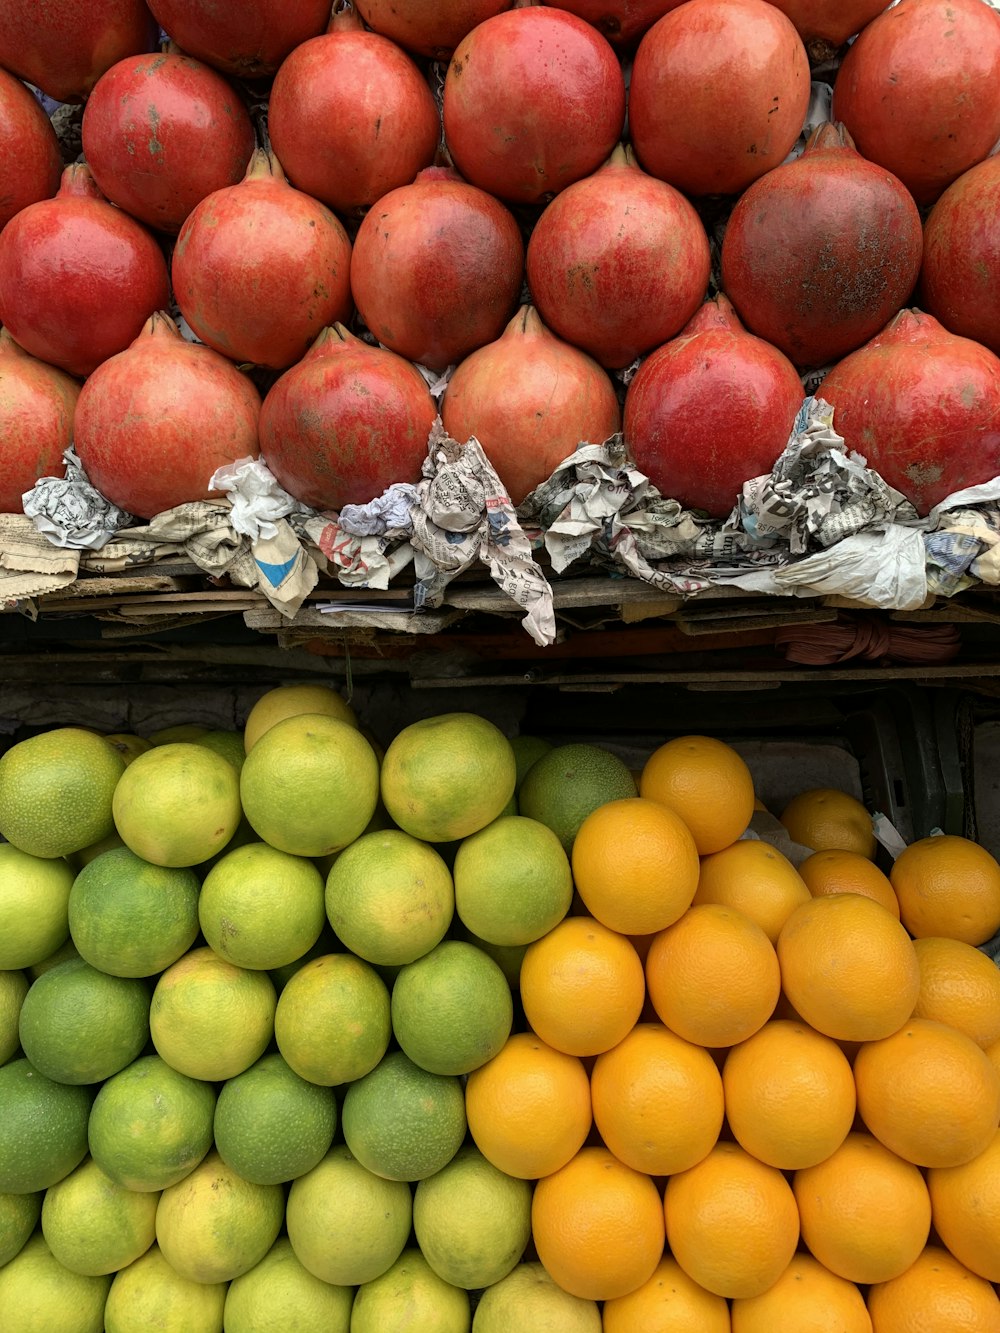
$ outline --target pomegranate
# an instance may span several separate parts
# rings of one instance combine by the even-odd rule
[[[139,223],[104,200],[87,165],[79,164],[65,168],[56,197],[26,206],[0,233],[0,320],[28,353],[78,376],[86,376],[103,361],[128,346],[152,312],[166,304],[170,296],[166,263],[156,239]]]
[[[964,173],[945,191],[933,207],[925,223],[923,265],[921,273],[922,305],[950,331],[976,340],[1000,356],[1000,156],[991,156]]]
[[[150,226],[175,235],[188,214],[208,193],[241,180],[256,143],[249,115],[233,88],[211,67],[176,51],[130,57],[114,65],[98,82],[85,107],[82,128],[83,151],[100,188],[110,200]]]
[[[47,0],[43,3],[18,3],[11,0],[0,5],[0,65],[35,86],[57,102],[83,102],[103,73],[118,61],[130,55],[154,50],[158,31],[143,0]]]
[[[406,0],[406,4],[399,4],[397,0],[357,0],[357,8],[361,16],[373,30],[388,37],[408,50],[435,60],[447,60],[461,40],[478,24],[511,7],[513,0]]]
[[[677,7],[684,0],[547,0],[552,6],[574,14],[596,27],[612,45],[621,48],[631,46],[664,14]]]
[[[880,330],[910,297],[919,273],[922,249],[921,219],[911,195],[893,175],[857,154],[844,127],[827,122],[817,127],[800,156],[757,179],[738,200],[727,226],[721,252],[722,285],[749,329],[778,347],[799,366],[813,367],[828,364],[860,346]]]
[[[803,41],[811,60],[818,64],[832,60],[842,46],[882,12],[886,8],[887,0],[770,0],[791,20]]]
[[[987,156],[1000,137],[1000,15],[982,0],[902,0],[868,25],[848,51],[840,67],[834,87],[833,115],[847,126],[861,154],[896,174],[920,204],[933,202],[954,179]]]
[[[704,300],[710,273],[710,249],[704,228],[692,205],[674,188],[640,170],[630,149],[619,146],[601,169],[564,190],[548,205],[533,229],[527,249],[527,274],[530,291],[543,321],[558,335],[589,353],[605,367],[619,368],[676,334]]]
[[[644,169],[690,195],[737,193],[783,161],[799,137],[810,99],[810,67],[804,45],[790,20],[766,0],[688,0],[657,21],[643,37],[635,56],[629,95],[630,135],[637,156]]]
[[[342,214],[359,214],[392,189],[411,182],[418,171],[432,162],[440,135],[439,113],[428,83],[413,61],[390,39],[365,30],[354,10],[335,13],[328,32],[297,47],[282,64],[273,83],[269,106],[269,130],[272,146],[294,184]]]
[[[233,359],[283,369],[302,357],[321,329],[330,321],[350,316],[350,243],[342,224],[324,205],[290,186],[275,155],[258,149],[253,156],[243,182],[209,194],[192,212],[180,231],[172,260],[172,276],[176,301],[189,326],[205,343]]]
[[[22,513],[22,497],[41,476],[62,476],[64,472],[63,454],[72,441],[74,411],[80,391],[79,384],[63,372],[30,356],[14,340],[6,329],[0,329],[0,513]]]
[[[62,167],[59,144],[51,123],[37,100],[22,82],[0,68],[0,177],[3,181],[3,195],[0,199],[0,232],[12,217],[27,205],[52,197],[58,188]]]
[[[351,286],[359,315],[380,342],[409,359],[438,370],[458,362],[475,349],[497,338],[514,310],[523,282],[524,248],[520,230],[512,214],[491,195],[465,182],[449,167],[430,167],[419,173],[414,182],[389,193],[367,214],[356,235],[351,261]]]
[[[149,8],[160,25],[187,53],[228,74],[248,78],[258,78],[273,74],[287,55],[298,45],[324,31],[330,14],[330,0],[256,0],[251,4],[221,3],[217,0],[148,0]]]
[[[395,482],[417,482],[427,451],[428,437],[436,416],[435,403],[421,374],[409,363],[393,352],[365,344],[339,323],[322,331],[305,357],[274,384],[264,400],[260,422],[260,445],[266,462],[283,487],[300,502],[319,510],[338,510],[347,503],[367,503]]]
[[[510,10],[485,21],[466,36],[456,49],[446,75],[443,99],[444,132],[456,168],[472,183],[511,202],[537,203],[594,170],[607,158],[619,138],[624,123],[625,89],[621,66],[608,42],[585,21],[558,9],[533,7]]]
[[[914,308],[899,312],[876,337],[832,368],[817,393],[834,407],[834,428],[843,436],[846,446],[865,456],[870,466],[911,501],[921,516],[955,491],[991,480],[1000,474],[1000,359],[977,342],[949,333],[935,318]]]
[[[108,360],[87,380],[80,395],[75,420],[75,447],[88,477],[102,494],[126,511],[147,519],[178,504],[217,497],[207,486],[217,468],[241,458],[258,456],[257,427],[261,399],[251,381],[226,359],[209,348],[186,341],[166,313],[155,312],[130,347]]]
[[[717,519],[727,517],[738,499],[744,480],[767,473],[786,445],[804,394],[798,374],[783,353],[744,329],[728,299],[722,294],[704,304],[677,337],[661,346],[646,359],[629,385],[624,406],[624,439],[633,460],[663,494]]]
[[[610,377],[590,356],[556,337],[544,326],[534,306],[523,305],[498,340],[469,355],[456,369],[445,392],[441,408],[443,426],[460,443],[476,436],[516,506],[583,443],[600,443],[620,430],[621,421],[618,401]]]

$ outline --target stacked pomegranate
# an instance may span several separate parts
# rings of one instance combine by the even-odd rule
[[[786,442],[803,397],[802,374],[821,369],[839,433],[924,514],[949,493],[1000,475],[1000,156],[1000,14],[982,0],[775,0],[516,0],[336,0],[257,0],[247,7],[208,0],[50,0],[0,9],[0,509],[16,511],[36,477],[59,472],[71,437],[93,483],[115,503],[141,518],[204,496],[217,466],[258,452],[293,496],[323,511],[374,497],[392,482],[417,480],[436,412],[456,439],[479,438],[516,504],[582,443],[598,443],[621,429],[633,460],[664,493],[720,519],[730,512],[744,480],[768,470]],[[53,128],[27,84],[56,101],[82,104],[82,160],[64,165]],[[832,84],[832,112],[795,155],[816,82]],[[448,371],[440,402],[430,386]]]

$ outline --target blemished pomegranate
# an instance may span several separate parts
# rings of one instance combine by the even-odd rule
[[[359,215],[386,193],[413,180],[419,170],[433,162],[440,135],[440,114],[426,78],[411,58],[389,38],[364,29],[356,10],[335,13],[328,32],[298,46],[281,65],[271,89],[268,123],[271,143],[293,184],[344,215]]]
[[[812,61],[818,64],[832,59],[849,38],[857,34],[886,8],[886,0],[770,0],[790,18],[800,35]]]
[[[990,153],[1000,136],[1000,14],[981,0],[902,0],[868,25],[845,55],[834,84],[833,115],[845,124],[861,154],[897,175],[919,204],[932,203],[951,182]]]
[[[0,64],[56,101],[77,103],[85,100],[102,74],[116,62],[131,55],[153,50],[158,32],[144,0],[47,0],[43,3],[21,3],[10,0],[0,6]]]
[[[97,83],[85,107],[82,126],[83,152],[98,184],[107,198],[146,224],[175,235],[190,212],[206,195],[242,179],[257,141],[244,103],[221,75],[206,64],[176,51],[130,57],[114,65]]]
[[[631,46],[664,14],[677,7],[684,0],[550,0],[552,6],[574,14],[591,24],[600,31],[613,46],[623,48]]]
[[[320,202],[288,184],[276,155],[257,149],[242,182],[210,194],[190,214],[181,229],[171,262],[175,298],[186,321],[201,340],[233,360],[283,369],[301,358],[326,324],[350,315],[350,242],[340,220]]]
[[[607,368],[627,366],[635,357],[666,341],[684,326],[705,298],[710,272],[710,250],[705,228],[691,203],[673,187],[640,170],[630,149],[619,146],[604,167],[560,193],[546,208],[533,229],[527,249],[527,275],[532,298],[544,323],[557,335],[584,350]]]
[[[3,194],[0,200],[0,231],[22,207],[52,197],[58,188],[62,167],[59,144],[51,123],[37,100],[20,80],[0,68],[0,178],[3,182]]]
[[[447,70],[443,101],[443,122],[446,141],[457,169],[468,181],[508,201],[535,204],[593,171],[608,157],[621,135],[625,111],[625,88],[621,65],[609,44],[589,23],[561,10],[536,6],[505,11],[474,28],[457,47]]]
[[[80,377],[90,374],[100,363],[128,346],[154,311],[168,304],[169,282],[165,259],[156,238],[132,217],[111,205],[101,194],[87,165],[75,163],[64,170],[56,197],[24,207],[0,233],[0,320],[28,353]]]
[[[624,440],[631,457],[662,494],[717,519],[728,516],[739,496],[744,480],[767,473],[786,445],[804,396],[801,382],[792,364],[776,347],[744,330],[729,300],[722,294],[704,304],[677,337],[661,346],[644,361],[629,386],[624,405]]]
[[[42,476],[63,476],[65,468],[63,454],[72,441],[74,412],[81,385],[65,373],[29,355],[14,340],[6,329],[0,329],[0,513],[22,513],[22,496]]]
[[[690,195],[736,194],[784,160],[800,134],[810,98],[810,67],[805,48],[791,21],[766,0],[688,0],[657,21],[642,39],[635,56],[629,92],[629,119],[632,144],[642,168]]]
[[[367,503],[395,482],[417,482],[427,451],[429,433],[436,417],[435,404],[424,379],[411,363],[389,350],[373,347],[353,335],[341,323],[323,330],[305,356],[273,385],[265,398],[260,419],[260,445],[263,458],[284,489],[301,502],[318,510],[338,510],[346,503]]]
[[[738,200],[727,225],[721,252],[722,286],[748,328],[777,346],[798,366],[815,367],[832,363],[871,338],[910,298],[919,273],[922,249],[921,220],[912,196],[895,176],[857,154],[844,127],[827,121],[812,134],[802,154],[755,181]]]
[[[408,50],[435,60],[447,60],[460,41],[478,24],[511,7],[513,0],[408,0],[404,5],[395,0],[358,0],[357,9],[364,21],[375,31],[388,37]]]
[[[933,317],[915,308],[899,312],[880,333],[833,368],[816,392],[834,407],[834,426],[848,447],[867,457],[868,465],[911,501],[921,516],[957,490],[989,481],[1000,474],[1000,358],[976,341],[950,333]]]
[[[440,405],[443,425],[452,437],[462,443],[474,436],[483,447],[515,506],[583,443],[599,444],[621,429],[620,411],[613,384],[605,371],[588,355],[557,337],[543,324],[535,307],[524,305],[498,339],[468,356],[454,371]]]
[[[260,78],[273,74],[290,51],[306,40],[323,32],[330,16],[331,0],[254,0],[250,5],[216,0],[148,0],[149,8],[165,32],[187,53],[230,75],[247,78]]]
[[[951,332],[976,340],[1000,356],[1000,156],[991,156],[964,173],[943,193],[930,212],[924,226],[924,250],[920,286],[922,306]]]
[[[449,167],[430,167],[419,173],[414,182],[388,193],[369,211],[356,234],[351,261],[351,287],[360,316],[380,342],[409,359],[441,371],[498,336],[512,314],[522,288],[525,249],[518,224],[509,210],[491,195],[465,182]]]
[[[156,311],[129,348],[104,362],[85,383],[77,405],[74,434],[77,453],[91,482],[107,498],[130,513],[147,519],[179,504],[215,497],[208,484],[216,469],[241,458],[258,456],[257,426],[261,399],[252,382],[225,358],[209,348],[184,339],[168,315]]]

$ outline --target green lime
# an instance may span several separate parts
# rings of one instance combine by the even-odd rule
[[[68,902],[73,880],[73,870],[65,859],[41,858],[20,850],[9,843],[0,843],[0,969],[13,970],[25,968],[39,963],[61,946],[69,938]]]
[[[470,1302],[467,1292],[447,1282],[437,1275],[418,1248],[407,1248],[386,1273],[358,1287],[351,1319],[351,1333],[383,1333],[387,1330],[405,1328],[408,1333],[469,1333],[471,1322]]]
[[[519,810],[521,814],[544,824],[554,831],[568,855],[581,823],[592,811],[609,801],[637,796],[637,787],[632,773],[618,757],[602,747],[587,743],[573,743],[556,747],[536,760],[527,773],[519,793]]]
[[[111,1281],[110,1276],[83,1276],[68,1269],[53,1256],[42,1234],[37,1232],[7,1265],[0,1269],[0,1305],[5,1333],[79,1333],[104,1333],[104,1308]]]
[[[267,1054],[245,1072],[226,1082],[219,1092],[214,1121],[215,1146],[226,1165],[254,1184],[272,1184],[290,1181],[312,1169],[328,1152],[336,1127],[336,1103],[331,1089],[301,1079],[278,1053]]]
[[[398,1181],[417,1181],[442,1169],[455,1154],[467,1133],[463,1089],[459,1078],[431,1073],[414,1064],[401,1050],[387,1054],[375,1069],[348,1087],[340,1114],[346,1145],[363,1165],[379,1176]]]
[[[198,909],[199,922],[207,944],[220,956],[241,967],[264,970],[286,965],[301,957],[315,943],[326,920],[323,878],[311,860],[281,851],[258,840],[236,848],[217,860],[203,881]]]
[[[354,1292],[353,1287],[333,1285],[313,1275],[299,1262],[288,1238],[280,1237],[265,1257],[252,1269],[231,1282],[226,1300],[224,1326],[227,1333],[273,1333],[277,1330],[297,1330],[301,1333],[350,1333]]]
[[[331,1086],[352,1082],[375,1068],[387,1049],[391,1034],[389,993],[385,984],[370,965],[348,953],[327,954],[305,964],[288,980],[277,1003],[274,1025],[277,1047],[292,1070],[312,1083]]]
[[[7,1264],[23,1247],[34,1231],[38,1223],[43,1199],[43,1192],[31,1193],[0,1193],[0,1268]]]
[[[569,860],[557,835],[545,824],[524,816],[502,817],[462,842],[456,854],[454,869],[456,911],[467,927],[476,935],[498,945],[527,945],[553,929],[569,911],[573,892],[573,880]]]
[[[136,757],[125,771],[115,791],[113,805],[115,825],[125,844],[141,857],[159,866],[184,867],[200,864],[223,848],[234,834],[240,819],[239,776],[228,760],[195,742],[177,742],[158,746]]]
[[[145,1254],[117,1274],[112,1283],[105,1310],[105,1333],[201,1333],[222,1333],[224,1309],[227,1291],[227,1283],[206,1284],[185,1279],[171,1267],[155,1243]]]
[[[89,1276],[97,1276],[117,1271],[141,1256],[155,1240],[156,1193],[130,1191],[111,1180],[94,1160],[89,1157],[69,1175],[46,1190],[41,1215],[42,1231],[54,1257],[73,1272]]]
[[[0,1068],[0,1193],[28,1193],[44,1189],[60,1180],[77,1166],[87,1152],[87,1124],[92,1100],[89,1088],[57,1083],[41,1074],[26,1058],[18,1058]]]

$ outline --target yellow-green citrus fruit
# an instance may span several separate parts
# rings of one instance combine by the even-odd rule
[[[304,713],[325,715],[357,727],[357,718],[349,704],[332,687],[319,683],[306,682],[278,686],[266,692],[254,705],[247,718],[244,730],[245,752],[249,753],[263,734],[278,722]]]
[[[74,877],[73,870],[65,859],[36,857],[7,843],[0,843],[0,969],[12,970],[30,967],[42,961],[62,945],[68,937],[68,901]]]
[[[294,974],[281,992],[275,1015],[275,1037],[279,1050],[291,1069],[307,1081],[333,1087],[359,1079],[376,1067],[387,1049],[391,1035],[389,991],[372,966],[348,953],[327,954],[307,963]]]
[[[78,1165],[87,1151],[87,1125],[92,1096],[88,1088],[57,1083],[41,1074],[24,1058],[18,1058],[0,1068],[0,1193],[32,1193],[58,1182]]]
[[[339,947],[339,942],[327,922],[325,922],[317,941],[299,958],[288,964],[267,970],[279,997],[292,977],[308,963],[322,956],[335,952]]]
[[[635,779],[625,764],[607,749],[590,743],[572,743],[553,748],[534,763],[525,778],[518,795],[520,813],[546,825],[556,834],[567,854],[571,851],[577,832],[586,817],[601,805],[617,799],[634,798],[637,794]]]
[[[126,846],[146,860],[161,866],[180,867],[197,865],[211,857],[228,843],[239,823],[241,816],[239,778],[231,764],[214,752],[191,741],[158,746],[136,758],[127,768],[114,793],[113,806],[115,825]]]
[[[229,1281],[250,1269],[264,1257],[278,1236],[284,1215],[284,1193],[280,1185],[260,1185],[249,1182],[227,1167],[214,1150],[183,1180],[162,1191],[156,1210],[156,1240],[164,1257],[174,1270],[190,1280],[209,1284]]]
[[[358,1288],[351,1317],[350,1333],[386,1333],[387,1329],[405,1328],[408,1333],[469,1333],[471,1325],[470,1301],[467,1293],[439,1277],[418,1248],[407,1248],[387,1272]]]
[[[509,741],[490,720],[468,712],[452,712],[424,719],[404,727],[390,743],[382,765],[381,794],[390,817],[402,830],[426,842],[443,843],[463,838],[484,827],[501,814],[513,794],[516,780],[516,761]]]
[[[21,850],[42,858],[62,857],[95,843],[113,831],[112,800],[118,781],[127,768],[122,757],[104,738],[82,728],[66,727],[48,731],[16,743],[0,757],[0,835]]]
[[[127,766],[139,754],[148,750],[153,747],[150,741],[132,733],[112,733],[104,736],[105,741],[118,751]]]
[[[595,1301],[574,1296],[560,1288],[537,1261],[518,1264],[508,1276],[484,1291],[475,1312],[471,1333],[510,1333],[514,1330],[529,1330],[533,1333],[601,1333],[602,1326],[600,1309]]]
[[[229,762],[238,774],[245,760],[244,736],[241,732],[229,730],[215,730],[204,733],[195,740],[196,744],[202,745],[218,754]]]
[[[20,1010],[28,990],[28,979],[21,970],[0,971],[0,1066],[10,1060],[19,1048],[19,1035],[18,1030]]]
[[[67,938],[62,945],[42,960],[26,969],[29,982],[33,982],[50,970],[72,959],[80,960],[80,954],[71,938]]]
[[[306,858],[291,855],[262,842],[252,842],[227,853],[216,862],[203,881],[197,913],[205,940],[218,955],[243,968],[266,969],[282,966],[299,959],[315,943],[326,920],[323,879],[315,865]]]
[[[569,860],[557,835],[547,826],[531,818],[516,815],[502,817],[460,843],[454,863],[455,905],[459,917],[473,934],[498,945],[527,945],[554,928],[568,912],[572,901],[573,883]]]
[[[512,738],[510,742],[515,755],[516,769],[515,794],[519,794],[525,778],[533,764],[553,748],[550,742],[540,737],[532,735],[519,735]]]
[[[145,1253],[155,1239],[155,1218],[158,1200],[157,1193],[130,1191],[111,1180],[92,1159],[88,1158],[72,1173],[46,1190],[41,1215],[42,1231],[54,1257],[71,1271],[89,1276],[97,1276],[118,1271]]]
[[[299,1330],[303,1333],[350,1333],[354,1291],[352,1287],[332,1285],[314,1276],[299,1262],[288,1239],[280,1236],[266,1256],[252,1269],[234,1280],[229,1286],[224,1313],[225,1333],[274,1333],[278,1330]]]
[[[0,1193],[0,1268],[7,1264],[23,1247],[34,1232],[39,1220],[43,1197],[42,1192],[21,1194],[9,1193]]]
[[[185,1178],[206,1155],[212,1144],[216,1093],[212,1084],[188,1077],[172,1068],[157,1055],[147,1055],[140,1058],[102,1085],[94,1101],[87,1130],[91,1155],[106,1174],[118,1184],[133,1191],[159,1191]]]
[[[223,1315],[227,1290],[226,1283],[207,1284],[192,1281],[179,1275],[168,1263],[155,1243],[145,1254],[114,1277],[105,1310],[105,1333],[209,1333],[223,1333]]]
[[[343,1134],[348,1147],[358,1160],[374,1173],[396,1181],[417,1181],[442,1169],[460,1148],[467,1129],[462,1086],[457,1077],[434,1074],[415,1065],[401,1050],[389,1053],[374,1070],[348,1087],[341,1111]]]
[[[331,1089],[308,1082],[293,1071],[279,1053],[269,1053],[241,1075],[227,1081],[219,1091],[214,1123],[215,1146],[225,1164],[254,1184],[272,1184],[287,1182],[310,1170],[327,1154],[336,1128],[336,1103]]]
[[[365,1168],[344,1145],[337,1145],[313,1170],[294,1181],[289,1192],[286,1210],[287,1235],[298,1259],[308,1271],[325,1282],[340,1286],[354,1286],[377,1278],[391,1266],[402,1252],[411,1231],[412,1197],[408,1183],[381,1178]]]
[[[209,728],[203,724],[193,723],[183,723],[159,729],[149,734],[148,739],[151,746],[157,747],[175,743],[194,743],[207,733]]]
[[[41,1233],[36,1233],[10,1262],[0,1270],[0,1313],[3,1317],[4,1333],[100,1333],[105,1329],[104,1308],[111,1281],[110,1276],[85,1276],[72,1272],[54,1258]]]

